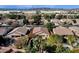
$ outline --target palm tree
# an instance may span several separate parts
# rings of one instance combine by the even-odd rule
[[[44,14],[44,17],[49,23],[51,18],[49,14]]]
[[[72,45],[76,40],[75,36],[73,35],[69,35],[67,36],[66,37],[66,38],[68,42],[68,44]]]
[[[52,47],[52,51],[54,49],[53,53],[54,52],[57,52],[60,47],[62,44],[61,45],[62,40],[60,36],[58,35],[50,35],[47,40],[46,42],[47,46],[48,46]]]
[[[48,22],[45,26],[51,34],[52,31],[54,27],[55,29],[55,24],[53,23]]]
[[[29,25],[29,23],[28,18],[27,20],[25,16],[22,18],[24,18],[23,22],[24,26],[25,24],[28,25]]]
[[[35,24],[40,25],[41,21],[41,15],[39,14],[35,15],[32,17],[34,19],[34,23],[37,23]]]
[[[50,45],[59,45],[61,41],[62,41],[61,36],[57,35],[50,35],[47,40],[47,44]]]
[[[60,19],[58,20],[62,19],[63,15],[61,14],[60,14],[56,16],[56,19]]]
[[[33,52],[38,52],[42,53],[44,49],[45,45],[45,40],[41,38],[43,37],[41,36],[35,36],[37,37],[30,39],[33,41],[29,44],[33,43],[32,44],[30,47],[31,48],[30,51]]]

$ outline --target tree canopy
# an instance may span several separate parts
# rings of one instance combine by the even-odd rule
[[[47,27],[49,32],[53,30],[54,27],[55,29],[55,25],[56,24],[52,23],[49,22],[45,25],[46,29]]]

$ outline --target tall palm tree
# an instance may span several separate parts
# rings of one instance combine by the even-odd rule
[[[47,28],[50,34],[52,31],[54,27],[55,29],[55,24],[53,23],[48,22],[45,26]]]

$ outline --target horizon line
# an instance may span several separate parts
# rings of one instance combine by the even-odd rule
[[[79,9],[79,5],[0,5],[0,9],[26,9],[39,8],[44,8],[57,9]]]

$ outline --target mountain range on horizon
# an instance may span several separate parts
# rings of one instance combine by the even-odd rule
[[[0,5],[0,9],[79,9],[79,5]]]

